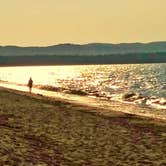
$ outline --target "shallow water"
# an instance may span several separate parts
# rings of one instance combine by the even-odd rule
[[[0,67],[0,80],[6,81],[18,84],[26,85],[30,75],[33,79],[35,85],[42,85],[46,90],[48,85],[50,87],[62,88],[71,92],[76,90],[78,93],[83,92],[89,96],[96,97],[108,100],[122,100],[128,102],[133,102],[133,103],[150,105],[150,106],[162,109],[166,109],[166,64],[165,63],[161,64],[141,64],[119,65],[90,65],[68,66],[43,66],[15,67]]]

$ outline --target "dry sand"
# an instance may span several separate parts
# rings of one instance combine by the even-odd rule
[[[160,120],[147,118],[134,115],[110,111],[110,114],[104,114],[104,108],[103,110],[93,107],[88,107],[70,103],[65,101],[17,91],[0,88],[0,165],[19,166],[91,166],[112,166],[116,165],[123,166],[123,165],[130,166],[138,165],[142,166],[147,165],[162,166],[166,166],[166,122]]]

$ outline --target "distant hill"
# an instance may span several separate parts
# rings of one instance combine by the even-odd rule
[[[153,42],[149,43],[124,43],[116,44],[94,43],[82,45],[74,44],[61,44],[52,46],[44,47],[28,47],[10,46],[0,46],[0,56],[21,56],[48,55],[106,55],[119,54],[138,53],[151,53],[162,52],[166,52],[166,42]]]
[[[5,47],[0,46],[0,66],[4,66],[27,65],[57,65],[90,64],[116,64],[139,63],[166,63],[166,42],[155,42],[151,43],[146,43],[148,44],[140,43],[129,43],[113,44],[95,43],[82,45],[68,44],[61,44],[53,46],[43,47],[29,47],[7,46],[3,46]]]

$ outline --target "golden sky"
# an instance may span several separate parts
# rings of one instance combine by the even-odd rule
[[[0,0],[0,45],[11,45],[30,46],[39,45],[37,46],[51,45],[61,43],[82,43],[100,42],[105,43],[136,42],[140,42],[161,41],[166,40],[166,0]]]

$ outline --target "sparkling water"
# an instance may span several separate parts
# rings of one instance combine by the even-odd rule
[[[138,96],[133,99],[128,101],[141,101],[143,102],[145,98],[157,104],[161,104],[165,109],[166,101],[166,64],[164,63],[162,64],[139,64],[117,65],[86,65],[64,66],[44,66],[4,67],[0,67],[0,80],[6,81],[22,85],[26,85],[29,77],[32,77],[35,85],[43,85],[47,90],[47,86],[50,87],[62,88],[71,92],[74,90],[78,92],[83,92],[90,96],[95,96],[108,99],[124,99],[125,94],[129,94],[127,97],[129,98],[134,96]]]

